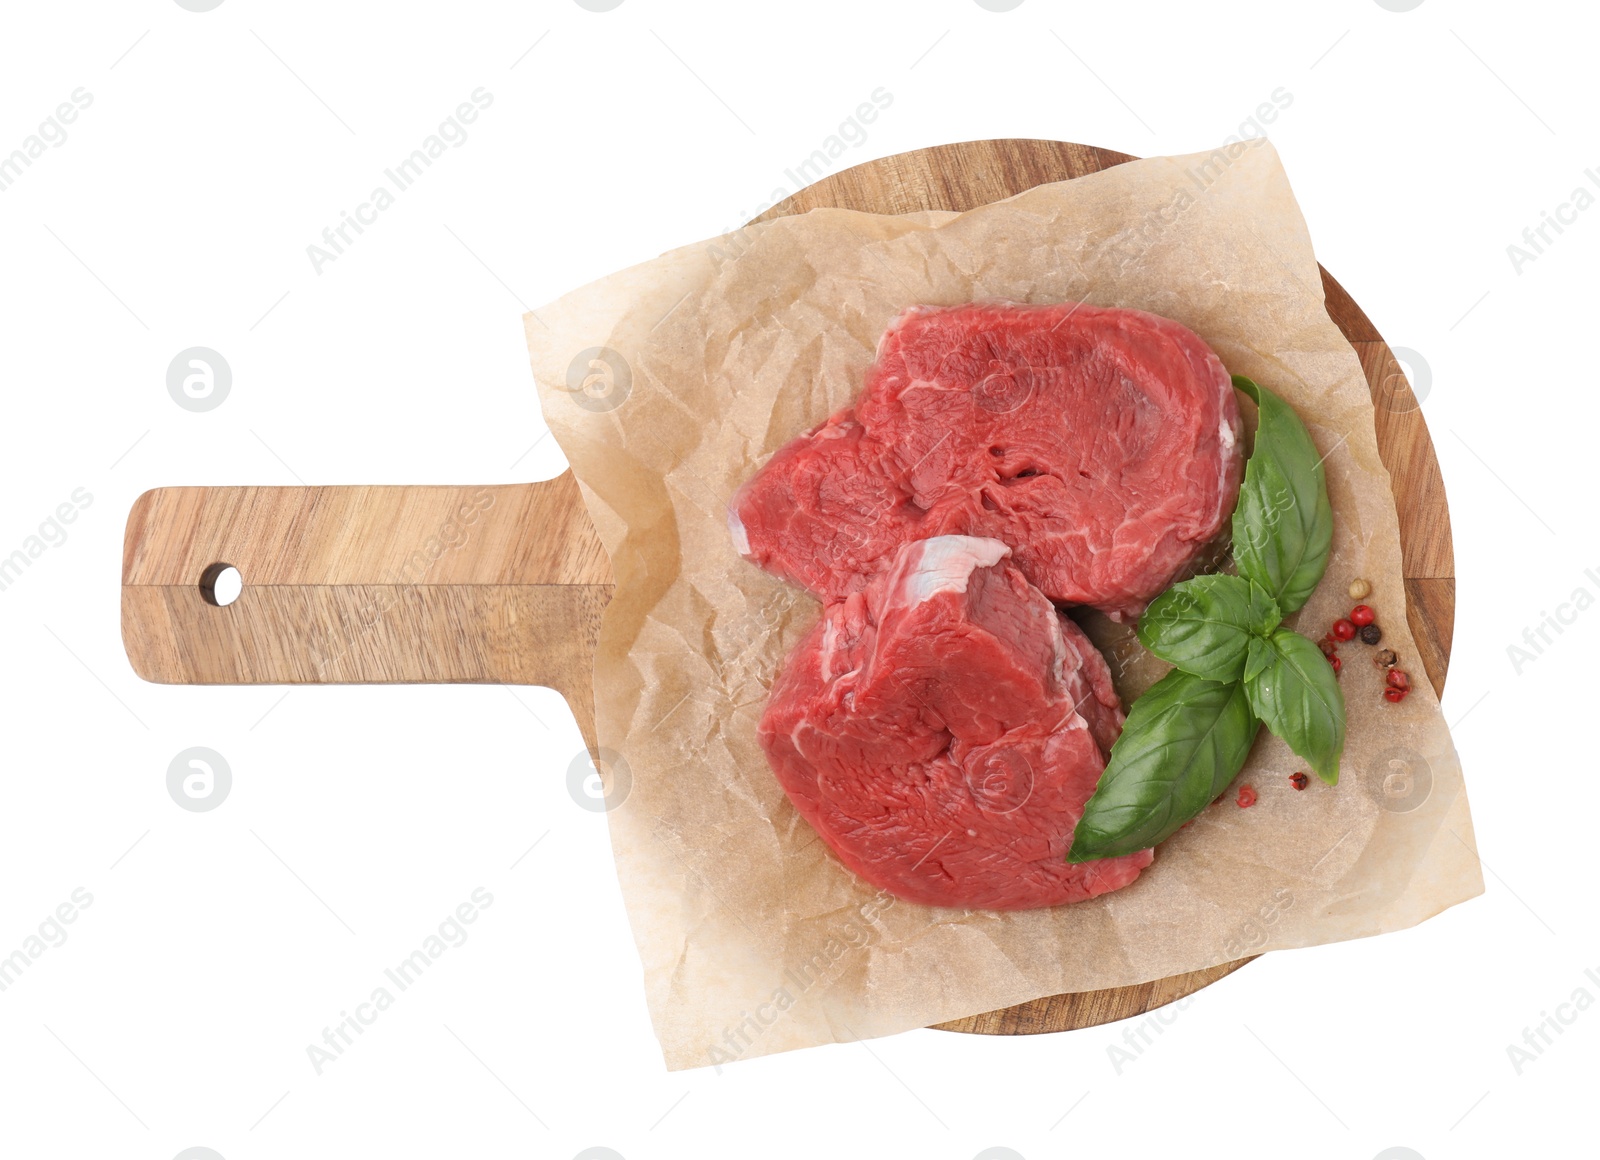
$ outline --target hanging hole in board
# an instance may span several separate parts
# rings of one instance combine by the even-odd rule
[[[199,585],[202,598],[210,605],[221,607],[228,606],[237,600],[242,590],[242,578],[236,567],[226,563],[218,562],[207,567],[202,574]]]

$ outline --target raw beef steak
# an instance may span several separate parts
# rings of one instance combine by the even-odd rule
[[[846,866],[874,885],[921,904],[968,908],[1021,909],[1081,901],[1129,884],[1152,859],[1152,851],[1070,866],[1065,861],[1072,833],[1122,725],[1123,713],[1104,660],[1078,629],[1006,559],[1010,550],[996,540],[947,535],[904,544],[872,584],[831,605],[786,663],[759,727],[760,740],[787,796]]]
[[[993,303],[907,309],[886,331],[858,402],[780,450],[733,500],[729,524],[742,555],[828,600],[860,590],[907,540],[954,533],[995,538],[1009,545],[1023,574],[1053,601],[1097,606],[1118,619],[1135,616],[1179,575],[1220,528],[1235,504],[1242,468],[1241,425],[1230,377],[1212,351],[1184,325],[1141,311],[1072,304],[1041,306]]]

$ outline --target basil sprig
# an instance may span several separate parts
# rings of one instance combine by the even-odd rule
[[[1233,384],[1257,402],[1259,417],[1254,450],[1246,469],[1232,523],[1237,575],[1203,575],[1173,586],[1149,605],[1136,628],[1141,643],[1176,668],[1134,702],[1119,740],[1076,828],[1067,861],[1078,862],[1136,852],[1159,843],[1204,809],[1238,775],[1263,722],[1330,785],[1336,784],[1345,735],[1344,702],[1333,668],[1311,640],[1279,625],[1284,615],[1303,606],[1325,571],[1331,545],[1332,519],[1321,459],[1306,428],[1286,402],[1248,379],[1235,375]]]

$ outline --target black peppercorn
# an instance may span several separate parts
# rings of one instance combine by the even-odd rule
[[[1370,645],[1377,645],[1382,640],[1382,631],[1376,623],[1366,625],[1360,628],[1358,634],[1363,643]]]

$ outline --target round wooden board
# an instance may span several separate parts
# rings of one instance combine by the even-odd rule
[[[1321,270],[1328,313],[1357,352],[1374,397],[1377,443],[1392,478],[1399,524],[1409,623],[1434,689],[1442,695],[1451,647],[1454,611],[1453,552],[1447,504],[1437,460],[1416,399],[1396,358],[1365,314],[1326,270]],[[968,142],[927,148],[864,163],[818,181],[763,213],[758,221],[828,206],[894,215],[923,210],[965,210],[1014,195],[1036,185],[1080,177],[1134,159],[1132,155],[1071,143],[1022,138]],[[1071,1030],[1136,1016],[1192,993],[1252,961],[1248,958],[1131,987],[1058,995],[937,1025],[940,1029],[985,1034],[1027,1034]]]

